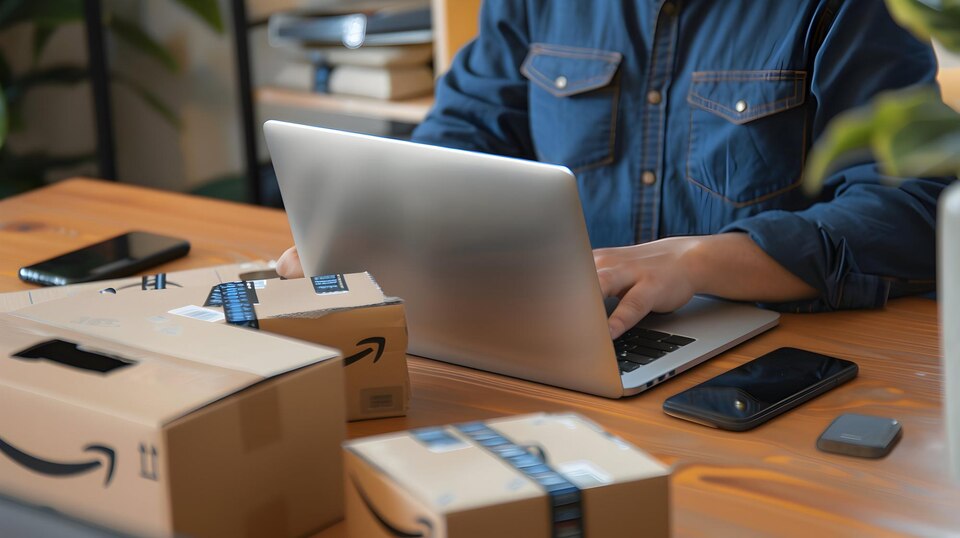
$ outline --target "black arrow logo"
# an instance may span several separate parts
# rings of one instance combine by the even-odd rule
[[[376,353],[373,362],[375,363],[380,360],[385,348],[385,337],[370,337],[365,339],[361,340],[356,343],[357,346],[370,345],[376,345]],[[375,348],[369,347],[344,359],[344,366],[348,366],[364,358],[373,352]]]
[[[50,476],[67,477],[73,475],[82,474],[100,467],[105,464],[99,459],[93,461],[78,463],[64,463],[45,460],[31,455],[0,439],[0,452],[2,452],[12,460],[22,466],[32,471]],[[85,452],[93,451],[102,453],[107,459],[107,471],[103,487],[109,486],[115,469],[116,457],[114,449],[103,445],[92,444],[83,448]]]
[[[356,477],[352,473],[350,477],[360,498],[369,511],[383,528],[393,536],[399,538],[429,538],[433,533],[432,522],[425,517],[421,516],[416,519],[417,523],[425,527],[425,531],[405,531],[396,527],[389,522],[375,509],[366,493],[360,485]]]

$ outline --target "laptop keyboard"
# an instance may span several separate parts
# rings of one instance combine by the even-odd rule
[[[631,372],[644,365],[649,364],[673,351],[696,341],[692,338],[636,327],[634,327],[615,340],[614,344],[618,362],[621,373]]]

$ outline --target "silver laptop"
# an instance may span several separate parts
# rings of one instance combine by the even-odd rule
[[[263,127],[296,243],[306,275],[370,271],[387,293],[405,299],[411,354],[612,398],[639,393],[777,324],[780,315],[751,306],[698,297],[673,314],[647,316],[615,349],[607,325],[607,311],[599,285],[574,176],[567,168],[545,164],[268,120]]]

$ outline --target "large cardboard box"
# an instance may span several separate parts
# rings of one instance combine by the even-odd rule
[[[166,313],[144,313],[130,295],[94,294],[38,304],[0,318],[0,437],[0,489],[3,493],[132,534],[152,536],[301,536],[331,524],[343,515],[342,464],[339,446],[345,435],[342,361],[335,350],[255,331],[247,331]]]
[[[155,273],[146,275],[62,286],[38,287],[34,289],[0,294],[0,313],[7,312],[48,301],[110,288],[117,293],[127,294],[134,291],[204,286],[208,287],[225,282],[244,280],[253,280],[276,275],[270,262],[255,261],[165,273]]]
[[[620,537],[637,532],[646,537],[667,537],[670,533],[668,468],[628,443],[603,431],[595,424],[575,414],[540,414],[416,430],[349,441],[345,445],[346,499],[348,536],[358,538],[409,536],[467,538],[519,536],[537,538],[586,536],[591,538]]]

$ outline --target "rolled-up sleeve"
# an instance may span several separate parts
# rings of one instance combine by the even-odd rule
[[[936,260],[936,201],[949,179],[940,178],[885,178],[874,162],[858,162],[834,172],[825,183],[820,202],[800,211],[769,211],[733,222],[720,232],[746,232],[771,258],[821,292],[817,300],[767,306],[786,311],[811,311],[884,306],[888,298],[934,289]],[[918,84],[935,84],[936,59],[929,44],[920,42],[892,21],[882,1],[858,0],[844,2],[816,57],[810,88],[818,109],[814,118],[814,139],[822,134],[828,121],[844,110],[865,104],[880,91]]]

